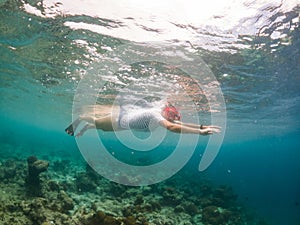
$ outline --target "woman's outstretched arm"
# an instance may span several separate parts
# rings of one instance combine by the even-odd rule
[[[174,123],[179,124],[183,126],[184,126],[200,129],[205,129],[210,128],[221,129],[221,127],[220,126],[210,125],[203,125],[188,123],[184,123],[180,121],[174,121]]]
[[[205,135],[209,135],[215,133],[219,133],[220,131],[220,127],[216,126],[204,126],[193,124],[187,124],[179,122],[171,122],[167,120],[162,120],[160,123],[161,125],[172,132],[179,133],[187,133]]]

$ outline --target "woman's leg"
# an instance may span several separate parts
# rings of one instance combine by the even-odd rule
[[[95,120],[96,129],[100,129],[104,131],[114,131],[119,130],[118,121],[117,117],[110,115],[106,115],[108,116],[102,117],[100,118]]]
[[[80,137],[81,136],[89,129],[97,128],[105,131],[113,131],[119,128],[114,126],[118,124],[114,124],[111,116],[107,116],[99,119],[94,120],[92,117],[81,117],[82,120],[87,121],[87,123],[76,135],[76,137]]]
[[[95,125],[93,124],[87,123],[80,131],[76,136],[76,137],[80,137],[81,136],[89,129],[95,128]]]
[[[111,105],[110,107],[102,108],[104,107],[100,108],[104,110],[101,111],[100,109],[94,110],[94,115],[96,115],[97,119],[93,116],[86,116],[88,115],[78,117],[75,121],[70,124],[65,130],[68,135],[74,136],[74,133],[78,127],[81,122],[84,121],[88,122],[89,126],[86,125],[86,129],[82,131],[84,132],[88,129],[94,128],[99,129],[106,131],[111,131],[120,130],[119,126],[118,125],[119,111],[119,107],[117,107],[113,108]]]

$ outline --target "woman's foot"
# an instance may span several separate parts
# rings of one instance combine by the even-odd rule
[[[74,136],[74,132],[75,132],[78,126],[82,120],[80,116],[79,118],[78,118],[68,126],[65,130],[66,133],[72,136]]]
[[[69,125],[65,130],[65,132],[71,136],[74,136],[73,124]]]

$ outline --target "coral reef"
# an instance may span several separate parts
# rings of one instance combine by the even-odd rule
[[[101,176],[94,171],[89,164],[86,164],[86,170],[83,172],[78,173],[76,176],[76,182],[77,190],[80,192],[92,191],[96,189],[99,184],[100,179],[101,181]]]
[[[85,225],[148,225],[148,221],[147,223],[144,218],[136,218],[133,216],[118,217],[114,217],[113,215],[106,214],[106,213],[102,211],[99,211],[95,213],[84,221],[81,222]]]
[[[202,220],[205,224],[218,225],[224,225],[229,224],[230,220],[232,216],[231,212],[228,210],[223,209],[215,206],[208,206],[202,209]],[[243,221],[239,221],[240,223]],[[238,223],[234,223],[232,224],[236,224]]]
[[[35,156],[31,156],[27,158],[28,169],[28,173],[26,179],[25,178],[25,182],[27,189],[27,193],[30,195],[36,196],[41,195],[41,191],[40,176],[39,178],[40,173],[47,171],[47,170],[49,166],[49,162],[44,160],[40,160]]]
[[[117,184],[104,179],[94,172],[90,166],[72,161],[53,161],[49,167],[49,162],[37,159],[37,157],[29,157],[26,161],[15,158],[0,161],[0,201],[4,204],[0,205],[0,220],[2,225],[68,225],[72,224],[77,225],[200,225],[232,225],[245,224],[254,225],[262,222],[254,217],[250,217],[248,211],[236,203],[237,197],[229,186],[216,186],[202,179],[192,177],[188,174],[182,172],[162,183],[144,187],[129,187]],[[27,195],[29,185],[34,183],[39,185],[39,195]],[[48,173],[41,173],[47,169]]]

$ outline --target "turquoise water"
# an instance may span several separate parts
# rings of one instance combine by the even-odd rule
[[[156,42],[162,49],[170,47],[202,58],[213,75],[222,91],[226,106],[226,125],[223,129],[225,136],[219,153],[208,169],[203,172],[197,170],[200,158],[208,141],[208,137],[200,137],[194,153],[184,169],[187,173],[205,177],[213,183],[230,185],[238,196],[238,201],[261,216],[270,224],[284,224],[295,225],[300,223],[300,155],[299,151],[300,137],[300,119],[299,115],[300,103],[300,60],[299,6],[296,1],[271,2],[267,4],[262,1],[236,3],[236,10],[223,4],[215,8],[186,5],[182,9],[180,3],[172,7],[166,3],[146,3],[117,1],[101,2],[76,2],[70,5],[67,0],[54,4],[50,1],[42,4],[36,1],[21,2],[1,0],[0,5],[0,67],[1,81],[0,119],[1,161],[11,158],[25,159],[32,154],[47,160],[67,159],[84,165],[84,159],[74,138],[65,134],[64,129],[72,120],[73,100],[77,86],[83,77],[89,76],[91,67],[111,65],[118,61],[121,47],[143,45],[146,50]],[[162,76],[167,77],[169,84],[154,83],[151,90],[157,90],[147,96],[151,99],[158,98],[164,99],[167,93],[186,76],[180,69],[142,61],[133,66],[130,70],[124,69],[118,73],[102,75],[107,85],[97,100],[98,104],[110,104],[118,92],[133,80],[139,87],[143,85],[143,79]],[[124,150],[112,134],[106,134],[100,131],[99,135],[110,145],[120,159],[128,162],[149,164],[166,158],[171,151],[169,147],[176,141],[176,135],[170,134],[168,141],[154,150],[150,160],[145,153],[138,153],[133,157],[129,149]],[[200,105],[198,120],[208,124],[215,112],[207,110],[209,101],[200,93],[193,93],[193,86],[185,82],[191,99]],[[189,105],[184,98],[172,96],[183,112]],[[145,52],[136,51],[137,55],[144,59]],[[205,7],[210,9],[207,14],[203,14]],[[241,16],[237,11],[244,12]]]

